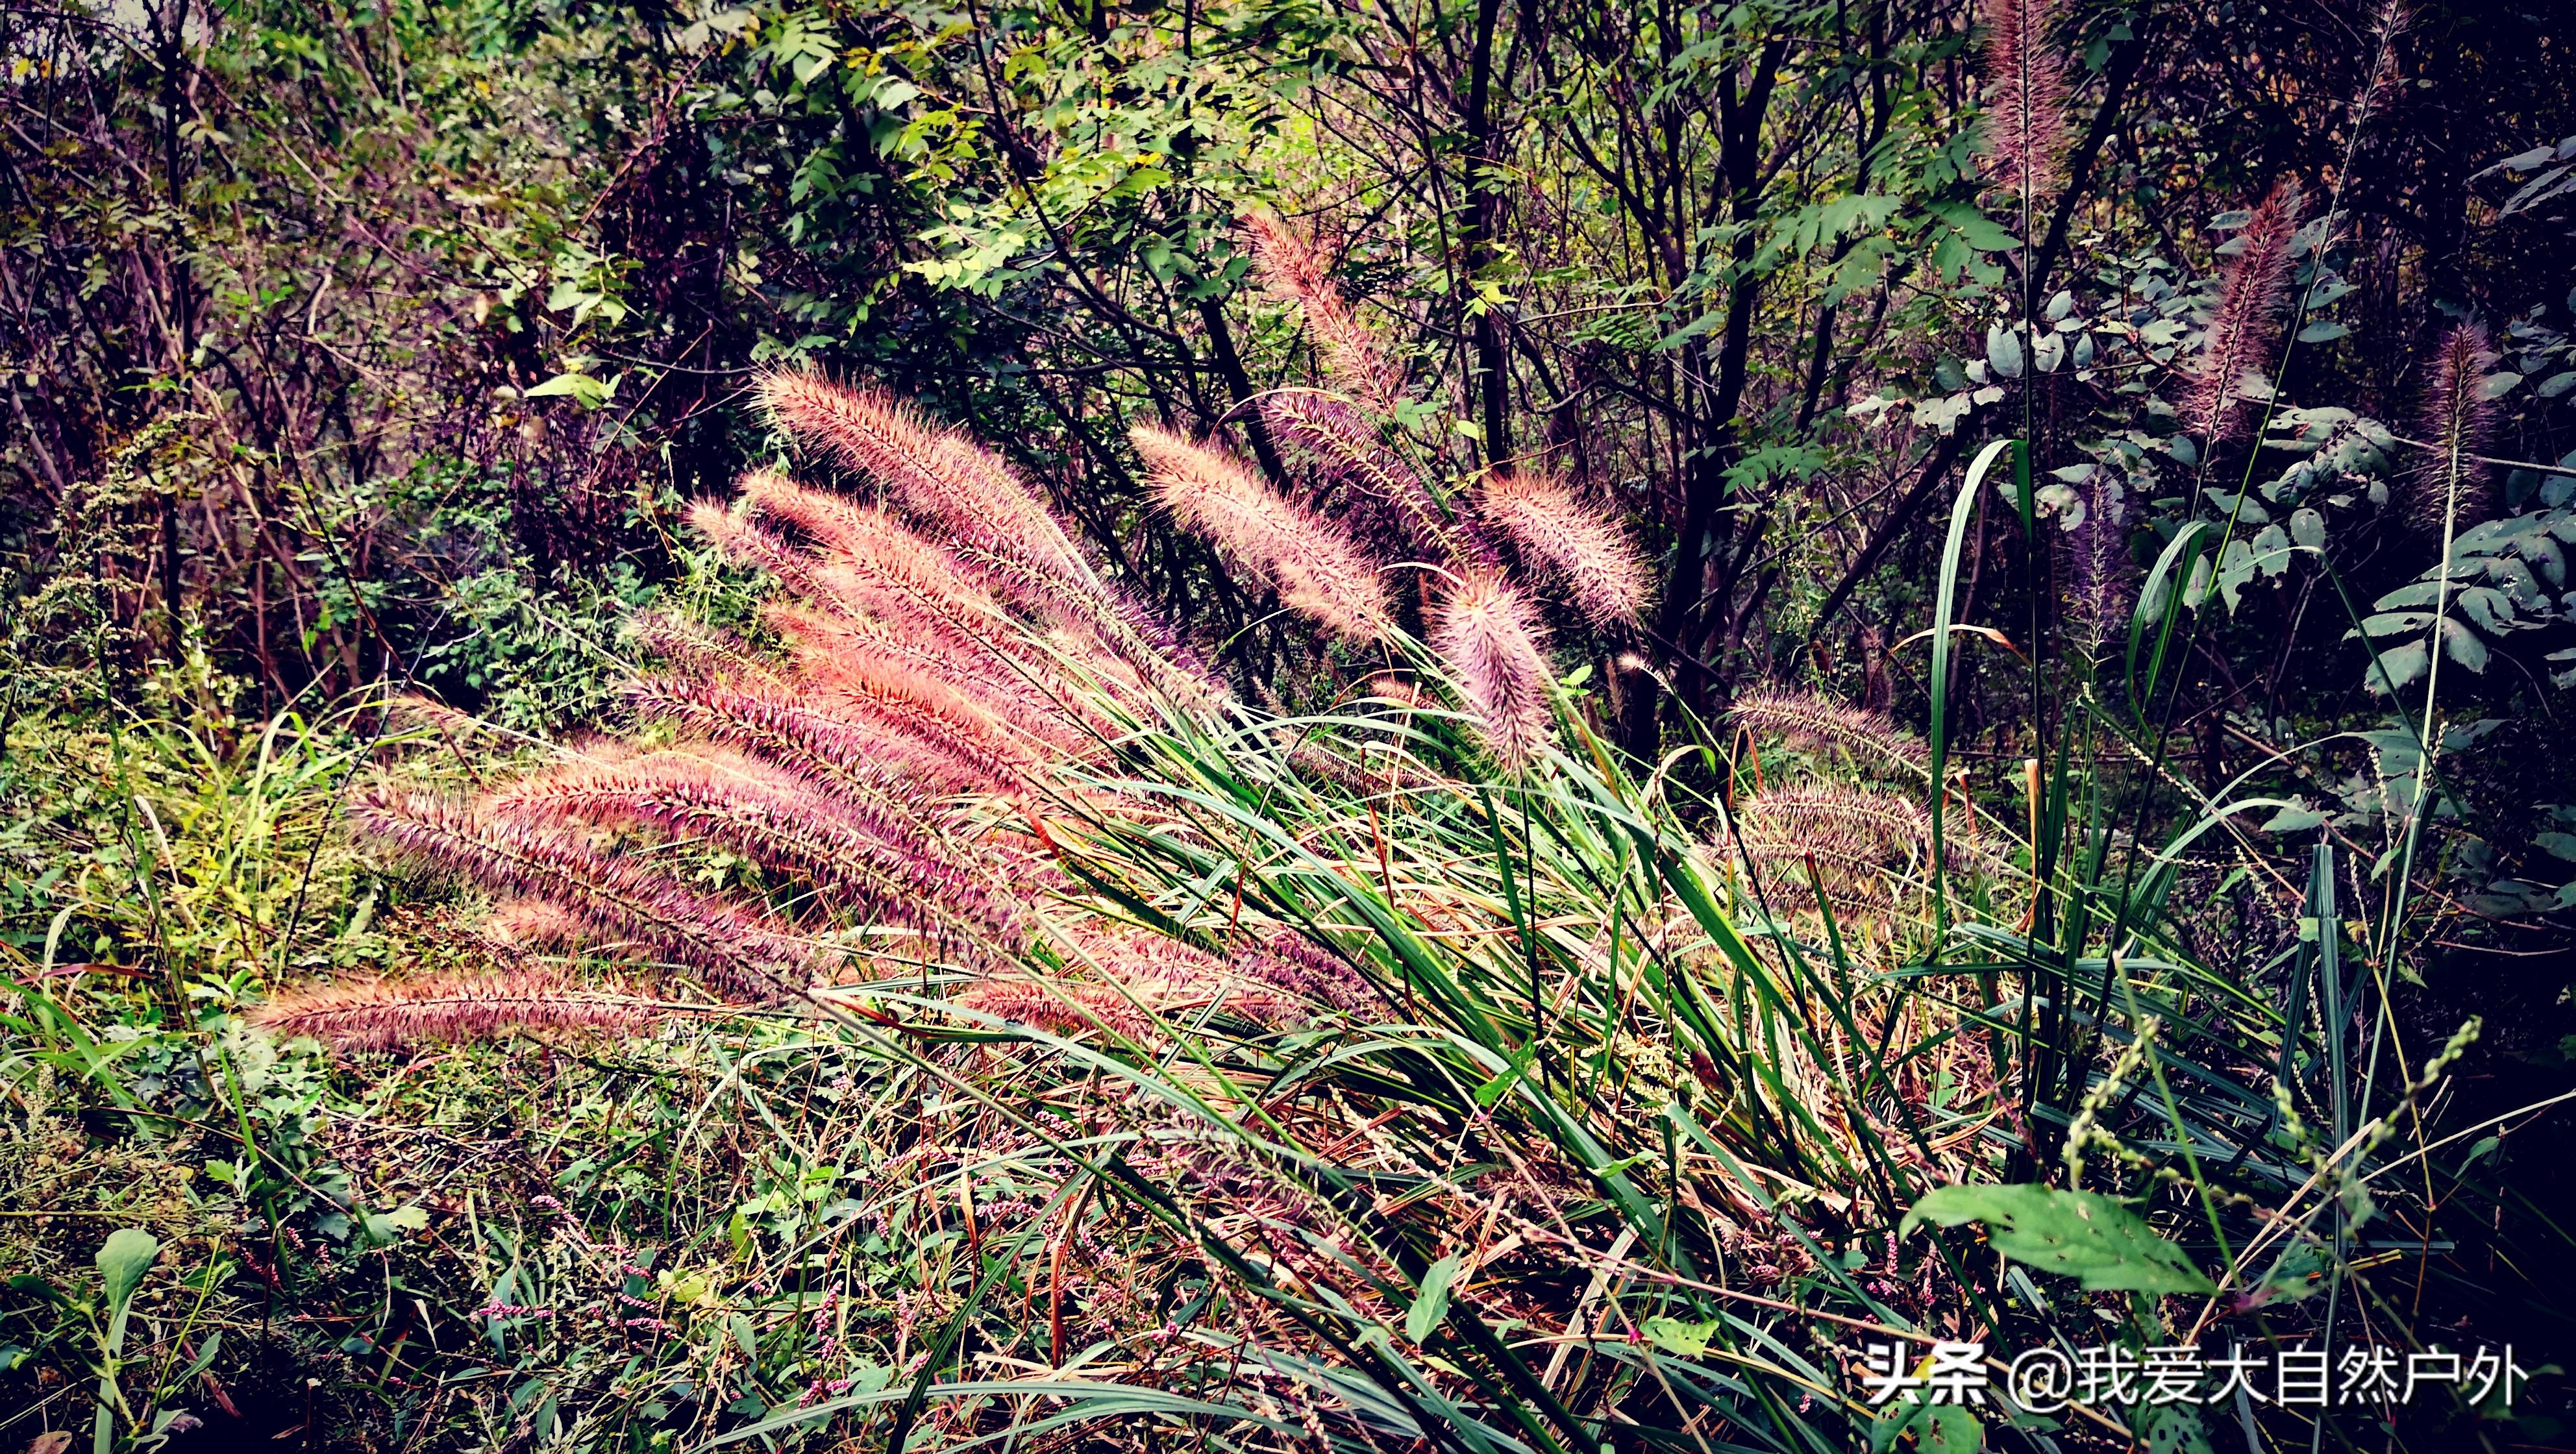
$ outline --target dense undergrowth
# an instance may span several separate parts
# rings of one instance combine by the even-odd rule
[[[19,725],[22,890],[12,1060],[13,1381],[39,1425],[77,1426],[108,1370],[107,1437],[151,1444],[256,1428],[357,1445],[695,1448],[735,1441],[1390,1447],[1823,1447],[2045,1438],[2067,1448],[2301,1438],[2302,1410],[2096,1401],[2051,1415],[1867,1403],[1857,1378],[1868,1342],[2297,1348],[2314,1339],[2411,1348],[2548,1336],[2555,1315],[2518,1297],[2564,1243],[2500,1170],[2513,1117],[2462,1116],[2445,1070],[2482,1027],[2423,1035],[2393,1008],[2406,912],[2334,837],[2296,854],[2249,830],[2296,804],[2184,795],[2138,835],[2157,635],[2190,628],[2186,592],[2167,590],[2130,633],[2149,647],[2124,698],[2076,682],[2053,761],[1969,769],[1937,829],[1923,785],[1947,778],[1950,743],[1811,696],[1753,696],[1654,764],[1625,759],[1597,733],[1581,681],[1473,682],[1491,660],[1377,628],[1396,668],[1307,713],[1177,698],[1065,661],[1063,630],[996,616],[982,628],[1096,730],[1048,768],[947,761],[963,813],[1037,920],[1005,960],[942,933],[939,912],[861,916],[918,934],[851,958],[813,867],[699,834],[629,846],[691,915],[726,894],[808,946],[819,987],[800,989],[764,938],[685,952],[641,909],[599,910],[572,855],[559,883],[501,880],[640,936],[659,983],[600,973],[636,952],[559,959],[563,926],[502,911],[496,931],[340,824],[354,787],[378,817],[433,794],[578,792],[698,750],[656,728],[628,747],[553,743],[381,699],[247,730],[172,689],[170,717]],[[2427,1449],[2517,1428],[2494,1399],[2347,1413]],[[124,1225],[163,1249],[117,1333],[84,1253]],[[835,562],[825,498],[766,483],[753,500],[810,526]],[[668,616],[604,652],[725,653]],[[743,624],[740,577],[705,575],[673,603]],[[772,610],[804,642],[808,699],[848,641]],[[772,555],[827,610],[841,576]],[[703,515],[716,540],[758,558],[758,528]],[[302,1030],[399,1050],[324,1055]],[[1991,1245],[1916,1228],[1984,1222]],[[548,1043],[483,1043],[527,1023]]]

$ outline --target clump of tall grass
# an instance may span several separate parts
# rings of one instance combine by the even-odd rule
[[[1788,685],[1741,694],[1720,737],[1689,743],[1704,778],[1625,758],[1595,735],[1549,657],[1545,593],[1615,630],[1643,603],[1634,547],[1566,485],[1534,475],[1457,480],[1389,415],[1405,388],[1308,246],[1273,222],[1256,231],[1266,273],[1317,333],[1337,390],[1286,390],[1263,408],[1318,481],[1301,498],[1207,440],[1139,435],[1162,505],[1354,657],[1334,706],[1301,716],[1235,700],[1175,624],[1140,609],[998,458],[883,395],[792,375],[762,385],[779,424],[872,487],[866,500],[760,472],[692,518],[711,547],[771,578],[774,652],[664,620],[645,632],[663,660],[630,687],[637,729],[462,802],[384,786],[357,809],[377,838],[493,892],[512,965],[485,983],[378,981],[279,1001],[271,1020],[368,1048],[500,1028],[632,1030],[684,998],[545,979],[530,950],[575,945],[639,978],[692,979],[713,1001],[791,1007],[909,1090],[888,1112],[885,1204],[951,1249],[897,1324],[892,1381],[746,1417],[721,1438],[783,1437],[826,1424],[890,1447],[1064,1431],[1145,1442],[1140,1419],[1224,1446],[1598,1450],[1649,1431],[1658,1447],[1836,1447],[1909,1435],[1855,1385],[1854,1340],[1922,1346],[1971,1328],[2087,1344],[2310,1332],[2308,1278],[2349,1286],[2350,1206],[2440,1067],[2373,1105],[2369,1129],[2315,1113],[2340,1093],[2300,1046],[2351,1032],[2306,986],[2347,1005],[2332,856],[2253,910],[2273,930],[2314,923],[2277,999],[2202,952],[2188,924],[2210,834],[2266,874],[2232,804],[2152,824],[2066,733],[2000,803],[1958,773],[1944,706],[1963,522],[2002,446],[1979,458],[1955,512],[1933,633],[1933,732]],[[2094,1286],[2137,1292],[2123,1308],[1992,1265],[1965,1239],[1901,1235],[1937,1189],[2008,1182],[2061,1211],[2078,1178],[2135,1206]],[[2223,436],[2249,394],[2221,361],[2203,369],[2200,427]],[[2227,285],[2249,350],[2278,306],[2267,274]],[[2076,1427],[2123,1440],[2151,1423],[2107,1402],[2070,1412]],[[1418,640],[1383,578],[1402,569],[1433,581]],[[2090,631],[2113,636],[2125,587],[2105,558]],[[2085,698],[2087,734],[2146,735]],[[2176,1410],[2154,1425],[2188,1448],[2201,1416]],[[2277,265],[2250,242],[2237,271]]]

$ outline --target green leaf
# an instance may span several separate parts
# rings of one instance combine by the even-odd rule
[[[2254,576],[2257,561],[2252,546],[2241,538],[2227,541],[2216,570],[2216,581],[2230,611],[2239,607],[2242,589]]]
[[[2199,1410],[2182,1403],[2148,1404],[2135,1415],[2135,1432],[2143,1439],[2147,1454],[2213,1454]]]
[[[2285,572],[2290,560],[2291,540],[2278,524],[2264,526],[2252,543],[2254,565],[2266,576],[2279,576]]]
[[[1981,1422],[1964,1407],[1946,1404],[1908,1404],[1889,1410],[1871,1425],[1871,1448],[1884,1454],[1909,1432],[1915,1435],[1919,1454],[1975,1454],[1984,1447]]]
[[[2008,251],[2021,246],[2011,233],[1971,205],[1954,202],[1936,202],[1928,205],[1926,210],[1953,231],[1970,247],[1980,252]]]
[[[201,1344],[196,1356],[186,1368],[171,1382],[175,1385],[184,1385],[211,1366],[220,1351],[222,1336],[220,1329],[209,1333]]]
[[[101,1271],[104,1297],[109,1315],[107,1345],[111,1358],[121,1349],[130,1301],[158,1253],[161,1245],[150,1233],[138,1228],[123,1228],[112,1233],[96,1255],[96,1264]]]
[[[2440,625],[2445,652],[2451,659],[2472,672],[2483,674],[2489,659],[2489,648],[2481,637],[2465,622],[2446,618]]]
[[[2266,832],[2294,832],[2314,828],[2325,821],[2325,814],[2305,807],[2288,807],[2281,810],[2260,826]]]
[[[1702,314],[1658,340],[1653,346],[1656,351],[1668,351],[1678,347],[1692,339],[1715,328],[1725,320],[1725,311],[1719,310]]]
[[[1461,1257],[1454,1253],[1442,1258],[1425,1272],[1419,1292],[1406,1314],[1405,1327],[1408,1338],[1417,1345],[1422,1344],[1445,1316],[1449,1300],[1449,1289],[1461,1266]]]
[[[2296,337],[2299,343],[2320,343],[2333,341],[2349,334],[2351,329],[2342,323],[2325,320],[2317,320],[2309,323],[2300,329]]]
[[[586,410],[601,408],[614,393],[614,382],[604,383],[587,375],[576,373],[562,373],[524,391],[523,398],[555,397],[559,396],[572,398],[577,405]]]
[[[1975,1454],[1984,1447],[1981,1422],[1966,1408],[1952,1405],[1931,1405],[1930,1427],[1919,1444],[1925,1454]]]
[[[401,1231],[421,1231],[428,1225],[428,1214],[425,1208],[416,1204],[385,1212],[367,1212],[359,1220],[369,1242],[383,1244],[394,1242]]]
[[[112,1318],[121,1318],[133,1294],[158,1253],[160,1244],[152,1234],[139,1228],[123,1228],[112,1233],[96,1255],[96,1264],[102,1272],[105,1299]]]
[[[2089,1291],[2138,1291],[2151,1294],[2205,1292],[2213,1286],[2182,1251],[2119,1202],[2095,1193],[2065,1191],[2034,1185],[1973,1186],[1957,1185],[1935,1190],[1918,1201],[1902,1222],[1899,1235],[1926,1221],[1949,1227],[1975,1220],[1987,1226],[1990,1243],[2001,1253],[2037,1268],[2074,1277]]]
[[[2512,372],[2500,372],[2485,377],[2479,382],[2476,392],[2481,400],[2492,401],[2509,392],[2522,381],[2523,375]]]
[[[1694,1358],[1704,1355],[1720,1326],[1719,1322],[1692,1323],[1669,1317],[1658,1316],[1645,1319],[1639,1326],[1646,1338],[1658,1348],[1681,1357]]]
[[[2261,1278],[2259,1290],[2271,1300],[2289,1302],[2304,1300],[2322,1287],[2323,1262],[2315,1249],[2302,1245],[2294,1245],[2285,1249]]]
[[[1997,377],[2005,379],[2015,379],[2021,377],[2025,367],[2024,351],[2017,333],[2001,325],[1991,325],[1988,331],[1985,344],[1987,361]]]
[[[1536,1046],[1526,1045],[1511,1060],[1503,1071],[1477,1087],[1472,1095],[1480,1109],[1491,1109],[1515,1084],[1528,1075],[1535,1062]]]

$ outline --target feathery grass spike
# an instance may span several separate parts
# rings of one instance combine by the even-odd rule
[[[1274,215],[1255,211],[1243,219],[1260,277],[1281,300],[1300,306],[1329,376],[1380,417],[1392,416],[1404,395],[1404,375],[1388,363],[1371,331],[1360,321],[1330,277],[1328,260],[1320,248]]]
[[[1274,492],[1248,468],[1229,456],[1150,426],[1139,426],[1130,436],[1148,466],[1159,500],[1183,526],[1217,544],[1229,557],[1273,584],[1286,604],[1348,641],[1365,644],[1380,640],[1391,627],[1383,587],[1374,562],[1329,524]]]
[[[1495,760],[1508,771],[1521,771],[1534,761],[1546,741],[1550,711],[1548,670],[1539,625],[1528,599],[1493,573],[1477,572],[1455,586],[1438,610],[1432,641],[1466,704],[1478,735]]]
[[[2219,299],[2208,321],[2206,340],[2183,413],[2188,429],[2212,444],[2243,438],[2250,426],[2249,407],[2269,391],[2257,376],[2270,365],[2279,312],[2286,298],[2291,266],[2290,246],[2299,224],[2300,192],[2296,182],[2284,179],[2274,187],[2237,236],[2242,247],[2223,273]]]
[[[2489,472],[2482,458],[2494,428],[2496,405],[2484,392],[2485,378],[2499,361],[2488,332],[2476,322],[2464,321],[2449,328],[2433,358],[2421,408],[2420,432],[2425,447],[2410,474],[2407,498],[2416,524],[2435,536],[2478,522],[2487,514]]]
[[[1745,693],[1728,709],[1731,720],[1758,733],[1780,737],[1809,750],[1842,749],[1865,761],[1887,761],[1920,773],[1929,773],[1929,752],[1922,740],[1882,714],[1851,707],[1809,692],[1769,687]]]
[[[1646,564],[1627,535],[1606,512],[1578,500],[1561,479],[1543,472],[1501,472],[1486,480],[1478,501],[1482,517],[1518,548],[1524,559],[1563,580],[1580,612],[1597,627],[1635,620],[1648,598],[1650,587]]]
[[[802,992],[822,955],[757,908],[700,894],[666,874],[599,852],[561,829],[482,814],[424,793],[375,792],[361,796],[350,812],[361,827],[422,861],[505,893],[548,898],[585,923],[601,939],[631,939],[675,963],[704,973],[726,990],[765,998]]]
[[[250,1021],[284,1040],[305,1035],[345,1051],[389,1050],[422,1043],[494,1039],[511,1032],[619,1036],[640,1033],[667,1011],[652,999],[579,985],[547,972],[521,968],[478,977],[452,976],[308,986],[268,1000],[249,1016]]]
[[[2067,85],[2065,63],[2053,53],[2050,34],[2062,20],[2063,0],[1985,0],[1981,7],[1985,53],[1982,131],[1986,147],[1995,158],[1995,185],[2033,202],[2053,192],[2058,184],[2059,155],[2065,140]]]

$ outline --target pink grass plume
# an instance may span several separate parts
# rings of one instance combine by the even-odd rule
[[[1509,771],[1522,771],[1534,761],[1546,740],[1550,709],[1549,672],[1541,632],[1529,600],[1495,574],[1476,571],[1455,586],[1437,612],[1431,641],[1464,699],[1478,735],[1497,763]]]
[[[656,1001],[627,993],[581,985],[548,970],[518,967],[480,976],[445,975],[406,980],[380,979],[303,986],[265,1002],[249,1015],[249,1022],[282,1039],[308,1036],[342,1051],[391,1050],[419,1044],[496,1039],[515,1032],[550,1038],[634,1035],[645,1031],[669,1009]]]
[[[1380,417],[1392,416],[1404,396],[1404,375],[1387,361],[1371,331],[1362,323],[1331,279],[1327,257],[1315,243],[1272,214],[1253,211],[1241,220],[1251,244],[1257,272],[1276,297],[1299,306],[1324,362],[1328,378]]]
[[[2251,406],[2269,392],[2260,374],[2272,364],[2280,311],[2286,298],[2291,269],[2291,243],[2299,225],[2301,198],[2296,181],[2278,182],[2238,235],[2239,249],[2222,274],[2220,297],[2209,319],[2205,344],[2182,415],[2186,429],[2211,445],[2242,439],[2251,427]]]
[[[2406,496],[2413,521],[2427,533],[2449,536],[2484,517],[2489,507],[2489,470],[2480,456],[2489,448],[2496,418],[2496,403],[2485,394],[2485,381],[2499,361],[2486,328],[2474,322],[2461,322],[2447,331],[2432,358],[2421,407],[2421,454],[2409,477]]]
[[[1980,7],[1985,48],[1983,140],[1995,160],[1994,184],[2031,204],[2056,191],[2066,131],[2066,63],[2053,51],[2050,34],[2062,20],[2063,0],[1984,0]]]
[[[1130,436],[1148,468],[1158,500],[1182,526],[1214,543],[1233,562],[1274,587],[1285,604],[1347,641],[1365,645],[1382,639],[1392,625],[1376,563],[1332,525],[1278,494],[1237,459],[1162,429],[1139,425]]]
[[[1646,565],[1626,533],[1601,509],[1578,499],[1560,478],[1542,471],[1498,473],[1487,480],[1480,494],[1479,511],[1484,520],[1517,547],[1523,559],[1562,580],[1579,611],[1596,626],[1635,621],[1651,590]]]
[[[350,810],[357,829],[425,863],[506,894],[547,898],[584,923],[599,940],[630,940],[670,962],[699,971],[727,992],[769,999],[803,991],[820,955],[761,909],[700,893],[657,869],[601,853],[574,835],[553,827],[484,813],[428,794],[381,791],[361,795]]]

